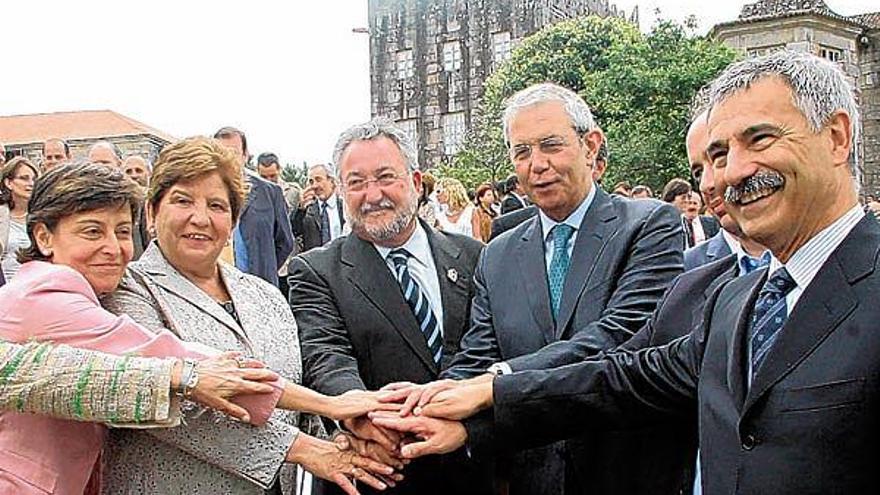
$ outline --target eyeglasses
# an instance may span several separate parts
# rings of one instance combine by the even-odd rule
[[[511,158],[515,161],[522,161],[527,160],[531,157],[533,149],[537,146],[543,154],[552,154],[560,151],[569,145],[569,141],[560,136],[550,136],[540,140],[535,143],[522,143],[512,146],[509,151]],[[582,136],[578,136],[579,141]]]
[[[404,178],[408,174],[399,174],[388,171],[389,172],[384,172],[373,178],[369,179],[358,177],[347,178],[342,184],[346,191],[355,192],[360,192],[364,191],[368,188],[369,184],[374,183],[378,186],[383,188],[395,185],[400,179]]]

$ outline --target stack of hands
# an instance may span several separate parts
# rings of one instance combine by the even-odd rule
[[[492,373],[464,381],[443,380],[421,385],[404,382],[390,384],[377,391],[353,390],[331,398],[297,386],[300,393],[291,394],[285,408],[316,414],[336,420],[341,428],[330,442],[303,433],[299,434],[288,453],[288,461],[299,464],[314,475],[334,482],[350,495],[358,495],[354,482],[360,482],[379,490],[394,486],[404,478],[401,472],[411,459],[425,455],[449,453],[464,445],[468,435],[460,421],[492,405]],[[238,353],[224,353],[199,362],[200,379],[192,394],[192,399],[247,422],[251,419],[245,409],[231,400],[235,395],[270,393],[274,388],[267,383],[278,379],[277,375],[258,361],[244,358]]]
[[[343,430],[335,436],[334,442],[338,450],[357,454],[362,476],[353,476],[378,490],[402,480],[400,472],[411,459],[425,455],[449,453],[463,446],[468,436],[461,421],[492,405],[492,381],[494,375],[488,375],[462,381],[444,380],[421,385],[404,382],[390,384],[375,392],[351,391],[335,398],[339,403],[331,417],[338,420]],[[340,480],[332,479],[349,493],[357,493],[351,486],[351,492]]]

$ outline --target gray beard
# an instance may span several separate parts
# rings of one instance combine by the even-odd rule
[[[368,225],[363,220],[363,215],[375,210],[393,208],[393,204],[388,199],[383,199],[377,207],[371,206],[363,207],[356,213],[348,212],[348,218],[353,232],[360,237],[371,242],[383,243],[391,240],[403,233],[415,218],[417,210],[417,201],[411,197],[407,204],[394,208],[395,214],[392,220],[382,225]]]

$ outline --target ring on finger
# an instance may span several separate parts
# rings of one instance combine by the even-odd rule
[[[235,358],[236,363],[238,368],[245,368],[246,366],[246,361],[244,357],[238,356],[240,357]]]

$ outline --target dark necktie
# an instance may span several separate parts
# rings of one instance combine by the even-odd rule
[[[786,269],[782,267],[775,272],[769,277],[760,291],[753,310],[750,327],[751,369],[751,376],[754,376],[777,338],[788,317],[786,301],[786,295],[797,285]]]
[[[391,251],[388,255],[393,262],[395,276],[403,292],[404,297],[412,311],[423,335],[425,336],[428,349],[435,363],[439,364],[442,354],[442,340],[438,323],[430,302],[416,281],[411,275],[408,268],[408,260],[411,255],[404,249],[399,248]]]
[[[558,315],[565,279],[570,263],[570,256],[567,249],[569,240],[574,232],[574,228],[566,224],[558,224],[550,231],[553,238],[553,252],[548,270],[548,284],[550,292],[552,313],[555,321]]]
[[[693,226],[690,220],[685,217],[682,217],[684,225],[686,239],[685,243],[685,247],[688,248],[695,246],[696,243],[695,238],[695,234]]]
[[[320,227],[321,233],[321,244],[324,245],[330,242],[331,238],[331,230],[328,211],[327,202],[321,202],[319,206],[321,210],[321,223]]]
[[[761,257],[754,257],[746,255],[740,258],[740,274],[747,274],[764,267],[769,266],[770,260],[770,255],[769,251],[765,251]]]

